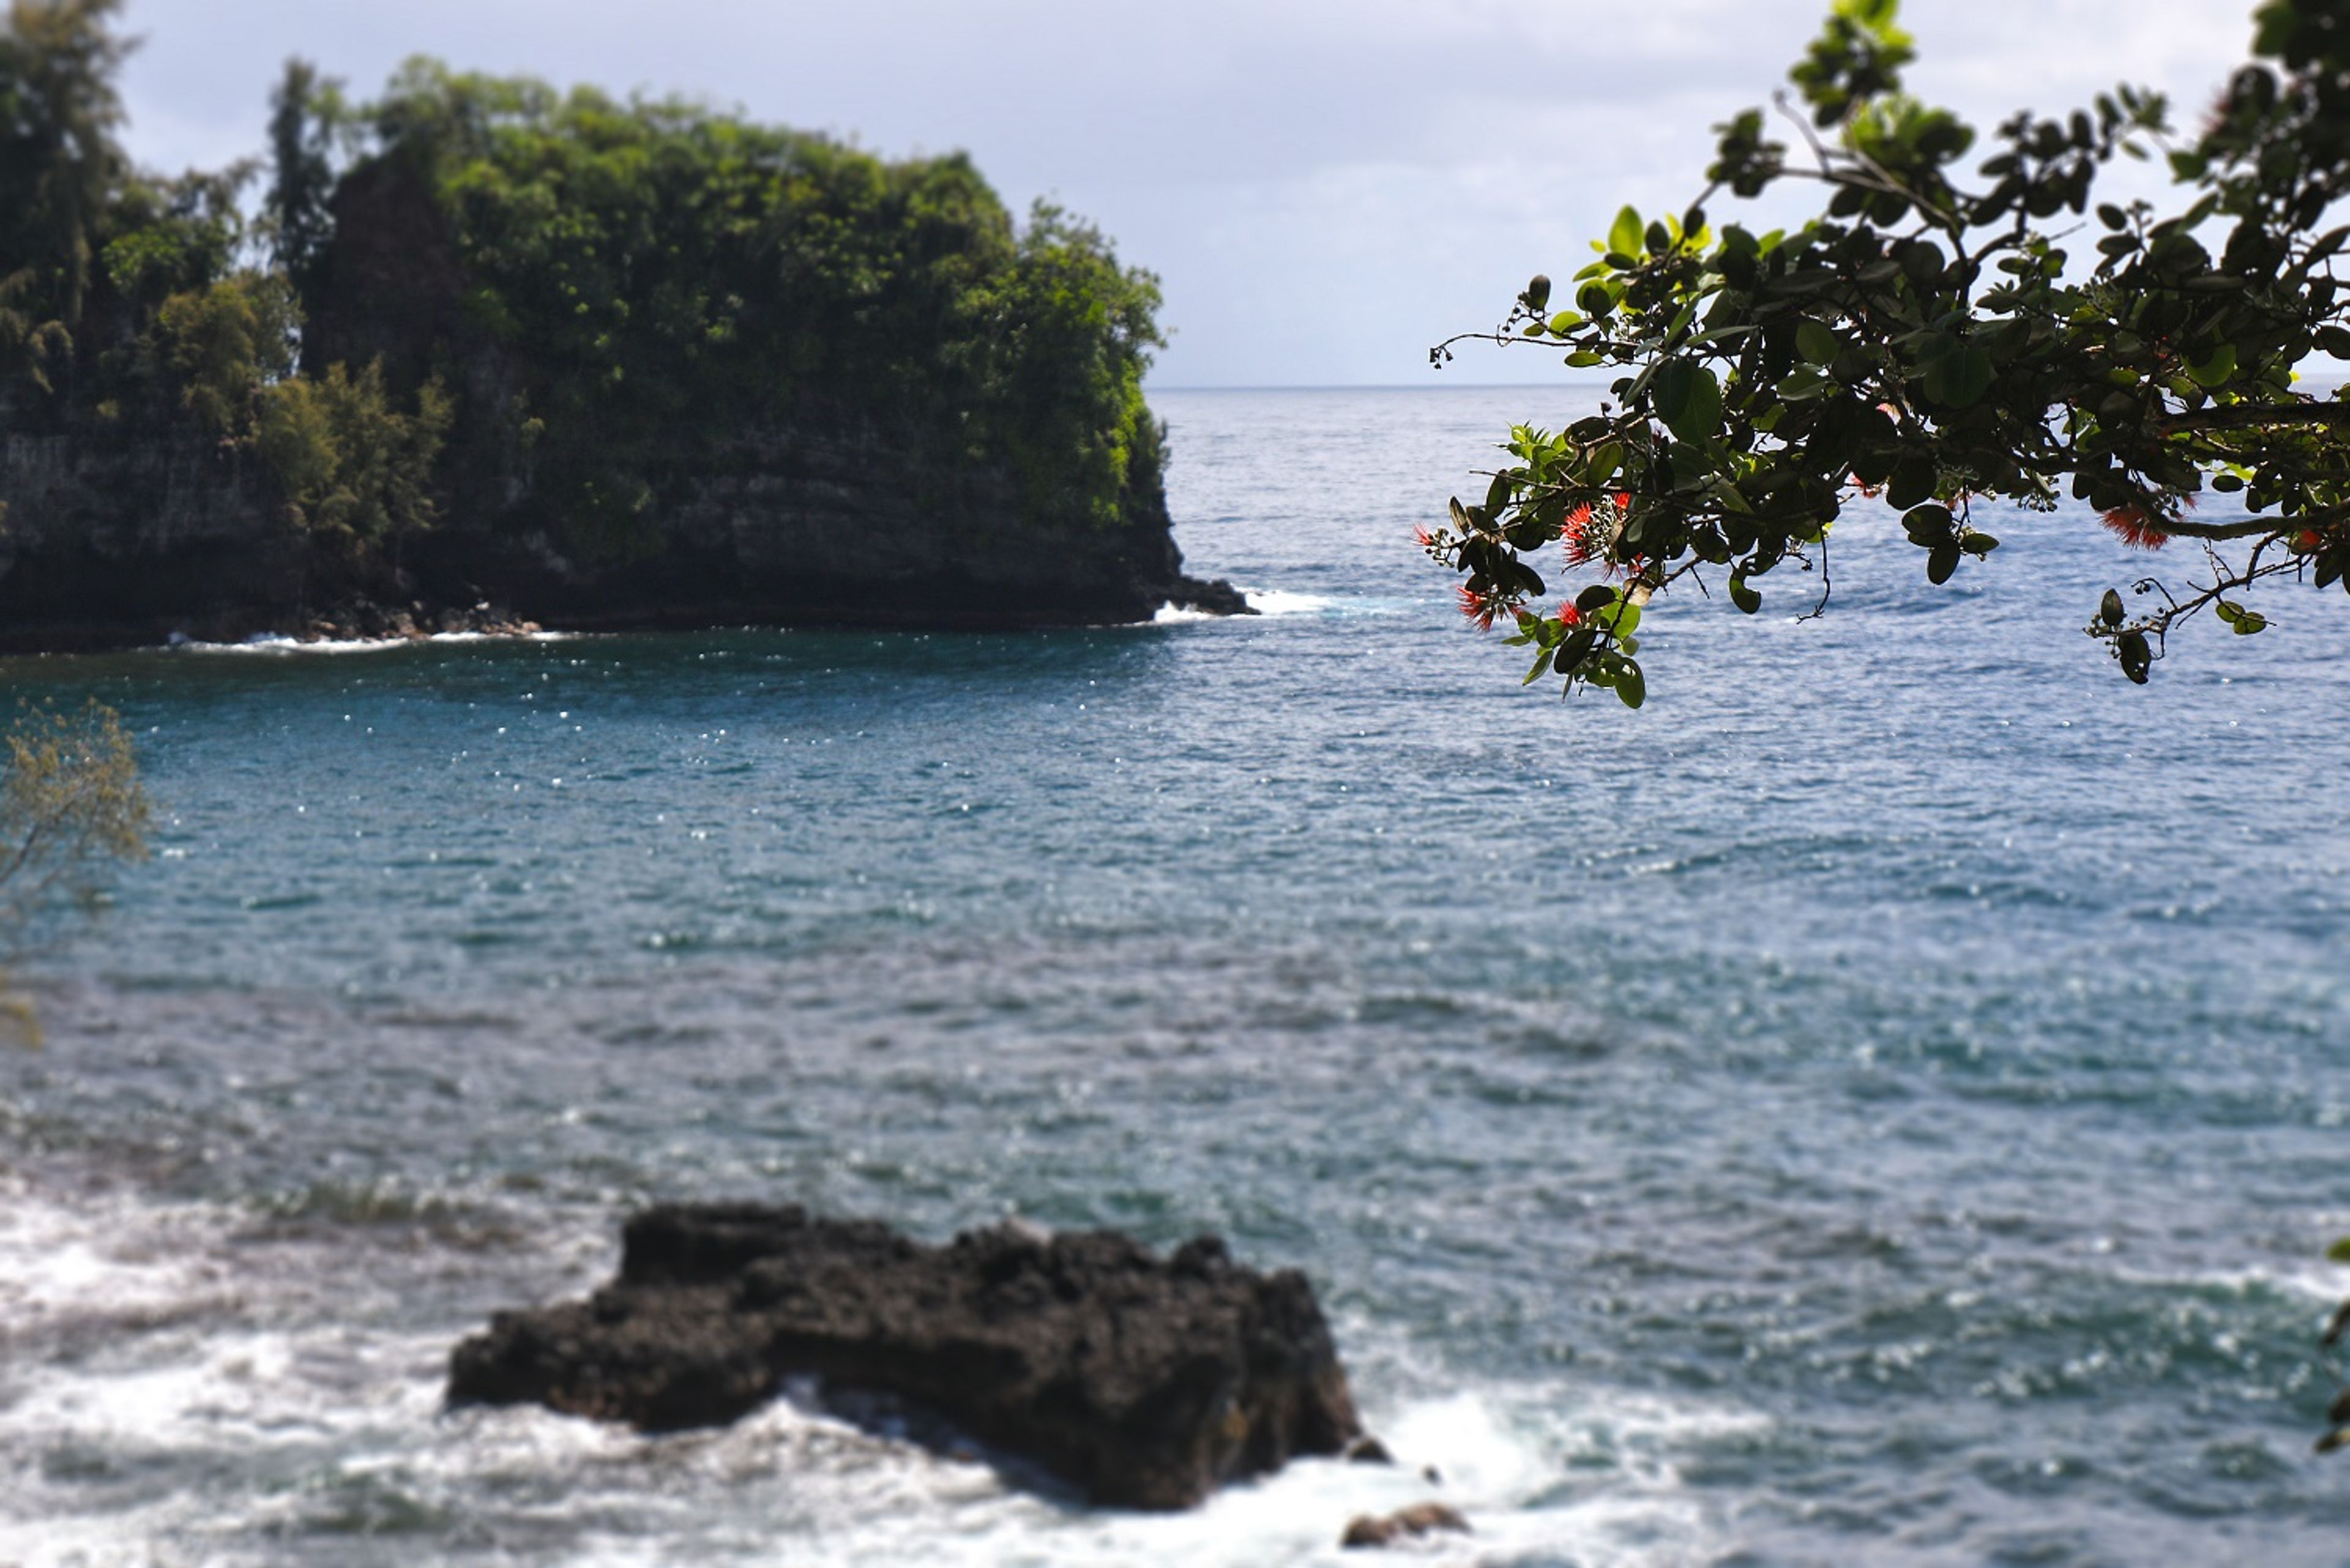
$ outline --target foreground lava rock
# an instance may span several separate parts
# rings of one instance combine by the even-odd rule
[[[1386,1516],[1361,1515],[1349,1521],[1339,1542],[1342,1550],[1385,1546],[1440,1532],[1472,1533],[1471,1525],[1457,1511],[1442,1503],[1430,1501],[1417,1504]]]
[[[923,1246],[875,1221],[814,1219],[797,1206],[666,1205],[642,1212],[626,1225],[620,1277],[586,1301],[496,1315],[488,1332],[462,1343],[452,1356],[451,1403],[532,1403],[660,1431],[728,1423],[772,1397],[786,1377],[813,1374],[837,1388],[887,1393],[932,1410],[965,1433],[1066,1480],[1097,1504],[1163,1510],[1192,1506],[1222,1482],[1275,1470],[1295,1455],[1338,1455],[1362,1432],[1328,1328],[1305,1276],[1292,1270],[1264,1274],[1232,1263],[1221,1240],[1202,1236],[1163,1260],[1117,1231],[1046,1234],[1013,1224],[964,1233],[944,1247]]]

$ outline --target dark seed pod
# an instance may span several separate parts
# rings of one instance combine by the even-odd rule
[[[1539,314],[1546,308],[1552,287],[1551,281],[1546,275],[1537,274],[1530,281],[1522,297],[1523,303],[1530,311]]]
[[[2138,631],[2126,631],[2116,639],[2116,651],[2124,674],[2134,683],[2143,685],[2148,681],[2151,660],[2151,649],[2145,636]]]
[[[2100,600],[2099,618],[2106,627],[2119,627],[2125,617],[2125,608],[2123,601],[2116,589],[2107,588]]]

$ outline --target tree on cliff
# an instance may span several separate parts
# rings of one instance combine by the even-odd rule
[[[28,358],[38,366],[71,351],[68,334],[78,322],[88,289],[104,213],[128,165],[113,136],[123,117],[113,78],[134,45],[110,27],[120,0],[11,0],[5,28],[0,28],[0,372]]]
[[[321,77],[313,64],[298,57],[286,60],[279,86],[272,92],[270,129],[272,177],[263,202],[276,262],[299,291],[312,288],[332,234],[330,204],[336,175],[337,145],[348,138],[351,120],[338,80]]]
[[[876,454],[876,486],[940,507],[975,493],[1014,493],[1029,517],[1109,535],[1165,533],[1159,427],[1139,390],[1156,333],[1157,281],[1119,263],[1097,231],[1044,207],[1021,224],[962,153],[891,162],[834,140],[675,101],[629,99],[409,61],[376,102],[354,106],[307,61],[289,61],[272,98],[270,174],[253,225],[240,199],[257,164],[166,180],[135,169],[114,138],[122,117],[113,78],[131,46],[111,29],[120,0],[10,0],[0,44],[0,406],[17,427],[55,434],[99,430],[118,443],[182,439],[272,478],[319,597],[400,590],[400,543],[455,512],[479,531],[553,542],[568,562],[623,563],[658,547],[654,517],[703,468],[758,436],[817,429],[846,432]]]
[[[1645,700],[1637,628],[1654,594],[1710,576],[1748,615],[1762,604],[1761,580],[1789,563],[1816,574],[1806,601],[1828,597],[1830,528],[1853,496],[1884,496],[1938,586],[1999,546],[1975,514],[1990,500],[2047,513],[2069,492],[2130,545],[2195,551],[2197,580],[2123,583],[2084,610],[2127,680],[2144,684],[2171,630],[2206,609],[2241,636],[2269,624],[2241,596],[2277,578],[2350,589],[2350,400],[2295,391],[2293,369],[2319,353],[2350,357],[2349,300],[2334,276],[2350,227],[2321,227],[2350,183],[2350,0],[2267,0],[2255,10],[2252,57],[2231,76],[2198,135],[2174,131],[2160,97],[2124,86],[2068,114],[2018,113],[1991,133],[1988,157],[1964,170],[1977,130],[1902,90],[1912,42],[1897,26],[1897,0],[1838,0],[1780,100],[1799,152],[1754,109],[1724,124],[1703,191],[1685,213],[1646,219],[1627,206],[1560,300],[1538,275],[1489,339],[1563,346],[1567,365],[1621,370],[1599,412],[1555,432],[1519,426],[1484,497],[1422,537],[1430,556],[1461,575],[1463,610],[1482,626],[1509,621],[1544,674]],[[1757,235],[1734,223],[1713,228],[1705,206],[1723,193],[1747,199],[1798,179],[1822,187],[1825,207],[1802,225]],[[2115,158],[2163,159],[2179,193],[2173,207],[2095,199]],[[1598,578],[1544,608],[1543,552]]]

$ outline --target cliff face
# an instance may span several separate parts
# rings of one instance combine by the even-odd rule
[[[1145,619],[1168,601],[1235,612],[1245,607],[1229,587],[1182,576],[1153,449],[1136,461],[1116,520],[1084,519],[1038,504],[1006,461],[939,460],[936,436],[882,409],[814,395],[745,411],[733,427],[695,421],[665,443],[621,529],[577,526],[539,473],[523,413],[546,374],[467,314],[468,282],[442,213],[416,181],[388,161],[356,172],[338,196],[338,235],[304,335],[305,370],[379,362],[396,390],[436,377],[454,399],[456,417],[436,471],[437,527],[368,549],[305,528],[252,445],[210,440],[191,420],[104,421],[91,414],[23,418],[0,396],[0,650],[77,649],[305,630],[322,616],[349,624],[353,606],[413,607],[426,622],[488,602],[517,617],[581,630],[754,623],[977,628],[1094,624]]]
[[[746,430],[706,459],[667,476],[655,504],[653,546],[639,556],[579,560],[544,529],[520,533],[455,525],[419,541],[411,575],[454,592],[497,598],[540,621],[584,629],[756,623],[996,627],[1093,624],[1147,619],[1161,603],[1212,597],[1216,588],[1182,578],[1163,499],[1153,484],[1153,515],[1114,531],[1038,519],[1025,513],[1013,486],[997,474],[972,473],[954,494],[920,496],[892,482],[891,441],[880,430],[832,428]],[[531,498],[527,481],[514,485],[517,510]]]
[[[198,637],[237,637],[276,625],[304,599],[312,551],[307,542],[278,522],[274,483],[248,459],[207,439],[192,424],[135,437],[92,431],[26,433],[0,404],[0,650],[68,650],[160,642],[177,631]]]
[[[408,542],[398,560],[363,567],[288,523],[275,480],[258,461],[183,425],[129,436],[82,430],[0,436],[0,650],[70,650],[159,643],[176,634],[228,641],[263,631],[293,632],[359,599],[438,610],[488,601],[548,625],[587,629],[747,624],[847,624],[973,628],[1096,624],[1145,619],[1169,600],[1237,610],[1231,590],[1185,578],[1156,480],[1143,515],[1115,530],[1040,521],[1023,510],[1014,486],[1000,474],[971,473],[954,494],[920,496],[892,483],[889,438],[874,427],[744,430],[703,460],[665,476],[631,552],[583,560],[544,530],[507,525],[533,499],[527,479],[510,478],[494,509],[452,500],[442,527]]]

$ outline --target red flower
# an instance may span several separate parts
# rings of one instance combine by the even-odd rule
[[[1498,590],[1489,589],[1482,592],[1464,584],[1457,589],[1461,612],[1482,630],[1490,630],[1494,621],[1510,607],[1506,599]]]
[[[2303,529],[2294,537],[2293,548],[2297,554],[2314,554],[2320,546],[2323,539],[2315,529]]]
[[[1561,628],[1571,628],[1581,624],[1583,618],[1577,607],[1570,602],[1559,606],[1555,618]]]
[[[1433,545],[1435,538],[1424,525],[1414,527],[1414,536],[1417,545],[1424,550]]]
[[[2109,510],[2103,514],[2103,524],[2132,547],[2148,550],[2159,549],[2167,543],[2169,535],[2159,519],[2149,514],[2143,507],[2133,504]]]
[[[1586,503],[1568,514],[1562,524],[1562,537],[1565,542],[1565,556],[1569,566],[1581,566],[1589,561],[1594,554],[1594,542],[1590,535],[1591,506]]]

